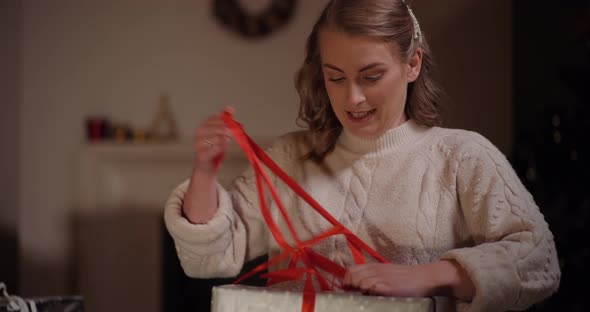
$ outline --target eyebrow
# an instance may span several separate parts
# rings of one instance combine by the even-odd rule
[[[365,66],[360,69],[359,72],[362,72],[376,67],[385,64],[377,62],[376,63],[372,63]],[[345,72],[341,69],[331,64],[327,63],[326,63],[322,65],[324,66],[323,67],[329,68],[336,71],[343,73]]]

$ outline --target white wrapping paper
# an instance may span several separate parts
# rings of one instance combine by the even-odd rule
[[[373,312],[444,312],[455,311],[453,300],[441,297],[427,298],[401,298],[374,296],[370,296],[345,292],[317,292],[315,306],[315,312],[356,312],[360,311]],[[212,298],[212,312],[234,312],[238,311],[257,312],[301,312],[302,302],[302,292],[288,291],[269,288],[232,285],[213,287]]]

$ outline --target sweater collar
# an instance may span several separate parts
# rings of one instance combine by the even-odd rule
[[[425,133],[428,128],[417,124],[413,119],[409,119],[401,125],[386,131],[384,134],[377,138],[372,139],[368,139],[355,136],[345,129],[344,128],[337,143],[344,148],[354,153],[363,154],[369,154],[387,152],[409,144],[416,141]]]

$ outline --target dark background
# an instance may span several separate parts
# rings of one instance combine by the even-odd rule
[[[520,1],[514,1],[514,95],[515,123],[513,165],[536,200],[554,235],[562,271],[561,285],[557,294],[535,307],[534,311],[587,311],[588,307],[583,292],[586,284],[584,264],[589,264],[590,247],[585,240],[590,237],[588,229],[590,213],[590,176],[588,136],[590,132],[589,88],[590,64],[590,1]]]

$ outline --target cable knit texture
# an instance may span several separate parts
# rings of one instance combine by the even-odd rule
[[[454,259],[464,268],[476,286],[476,294],[471,302],[460,302],[457,306],[460,311],[501,311],[525,308],[555,292],[559,284],[560,274],[553,236],[539,209],[502,153],[486,139],[477,133],[461,130],[421,127],[411,120],[373,140],[360,139],[344,131],[335,148],[326,158],[322,165],[301,159],[309,149],[306,132],[289,133],[278,140],[266,152],[329,212],[364,241],[393,263],[412,265],[422,264],[441,259]],[[171,195],[166,205],[164,215],[167,227],[174,239],[181,263],[187,275],[202,278],[235,276],[241,269],[244,262],[265,254],[276,255],[279,250],[260,215],[253,171],[249,169],[235,181],[228,190],[218,186],[219,208],[215,216],[206,224],[194,225],[182,217],[181,209],[188,182],[182,183]],[[301,238],[308,239],[330,227],[328,223],[273,175],[276,186]],[[340,264],[348,266],[354,263],[343,237],[335,236],[313,247],[319,252]],[[271,210],[284,234],[288,232],[273,203]]]

